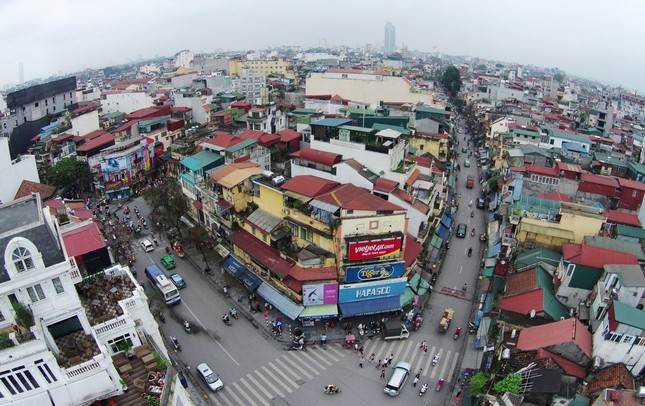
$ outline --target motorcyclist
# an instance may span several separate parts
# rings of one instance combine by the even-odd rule
[[[474,216],[474,211],[471,211],[471,215],[470,215],[472,219]]]
[[[461,328],[457,328],[455,331],[455,334],[458,335],[460,334],[461,330]]]
[[[326,386],[325,389],[327,393],[337,393],[338,391],[338,387],[334,384],[330,384]]]
[[[321,333],[320,340],[322,345],[325,345],[327,342],[327,336],[324,332],[322,335]]]
[[[230,323],[230,318],[228,313],[227,312],[224,316],[223,314],[222,320],[226,323]]]
[[[235,308],[231,308],[229,311],[230,315],[234,317],[235,319],[237,316],[237,310]]]
[[[472,247],[469,247],[468,254],[469,258],[472,254]]]
[[[466,282],[463,286],[463,291],[466,291],[468,286],[468,285]]]
[[[474,236],[475,234],[475,228],[472,228],[471,232],[471,236]]]

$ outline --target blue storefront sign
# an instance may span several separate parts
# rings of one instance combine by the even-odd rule
[[[382,279],[399,277],[403,275],[405,264],[404,262],[397,262],[395,263],[379,264],[346,268],[345,282],[362,282],[378,280]]]
[[[363,283],[347,284],[339,286],[339,303],[361,301],[401,295],[404,291],[407,284],[407,278],[403,277],[402,278],[390,279],[382,281],[367,282]]]
[[[230,257],[224,261],[222,265],[222,268],[229,272],[232,275],[237,278],[239,278],[246,270],[244,266],[237,261],[232,257]]]

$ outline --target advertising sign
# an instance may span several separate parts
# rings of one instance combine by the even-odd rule
[[[401,249],[402,242],[402,238],[387,238],[389,239],[376,240],[364,242],[350,242],[348,245],[348,256],[349,260],[365,260],[385,257],[399,254]]]
[[[303,306],[329,304],[336,304],[338,296],[338,283],[322,283],[318,284],[311,284],[303,285],[302,289],[303,297]]]
[[[350,284],[340,285],[338,291],[338,303],[353,302],[401,295],[405,290],[407,283],[407,278],[403,277],[401,278],[391,279],[380,281]]]
[[[405,262],[397,262],[395,263],[378,264],[372,265],[351,267],[347,267],[346,270],[345,282],[353,282],[370,281],[388,278],[398,277],[402,276],[405,268]]]

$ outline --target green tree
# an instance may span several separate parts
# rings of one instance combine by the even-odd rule
[[[24,304],[20,302],[11,303],[15,313],[15,320],[17,324],[27,329],[28,329],[35,325],[34,317],[31,309]]]
[[[198,250],[201,254],[203,258],[206,268],[209,268],[207,257],[207,249],[206,245],[210,238],[210,236],[207,231],[203,228],[199,226],[195,226],[187,230],[186,234],[184,235],[183,239],[186,245],[193,247]]]
[[[493,389],[498,395],[502,395],[507,392],[511,392],[517,395],[520,395],[521,389],[521,378],[520,374],[514,373],[508,375],[503,379],[499,381],[494,385]]]
[[[47,171],[47,177],[57,186],[64,190],[64,195],[70,194],[76,196],[79,192],[91,190],[92,176],[89,166],[86,162],[76,160],[73,156],[61,160],[53,166],[49,167]]]
[[[462,87],[462,83],[459,70],[453,65],[450,65],[444,72],[441,78],[440,83],[443,88],[452,96],[456,96]]]
[[[489,378],[488,374],[483,372],[479,372],[472,376],[470,380],[469,387],[469,391],[472,396],[478,396],[486,393],[486,385],[488,384]]]

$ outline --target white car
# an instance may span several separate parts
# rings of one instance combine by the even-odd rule
[[[142,240],[141,239],[140,243],[145,252],[149,252],[154,251],[154,246],[150,240],[146,239]]]
[[[202,363],[197,366],[197,369],[200,375],[212,391],[218,391],[224,388],[223,383],[217,374],[213,372],[210,368],[206,363]]]

